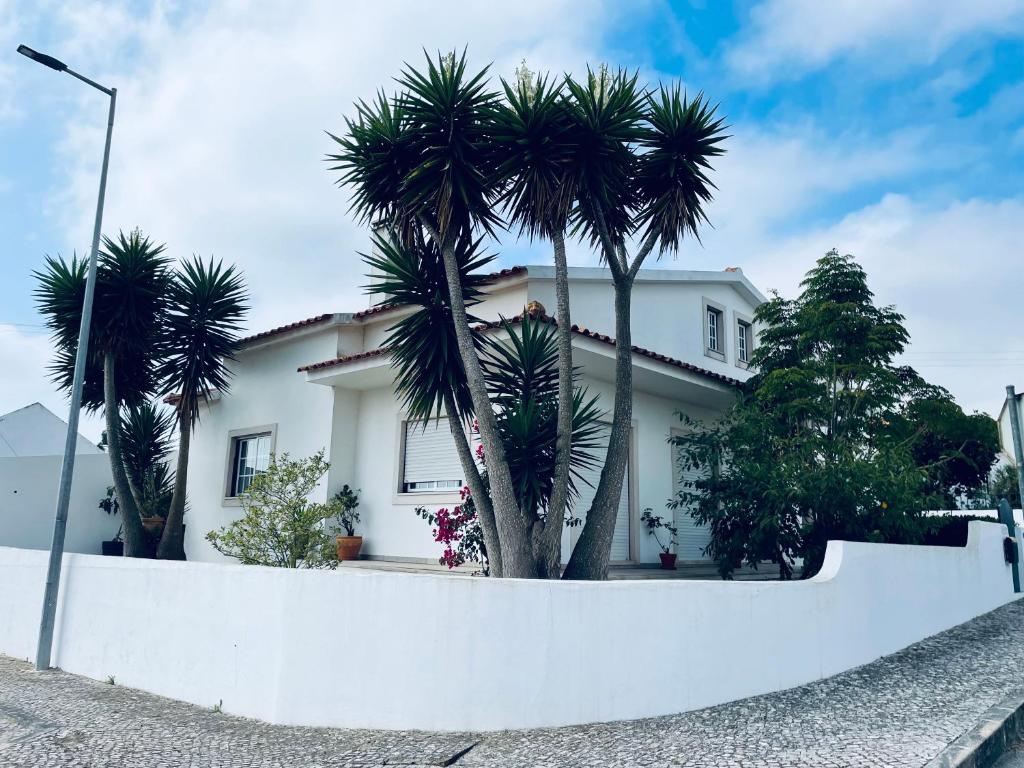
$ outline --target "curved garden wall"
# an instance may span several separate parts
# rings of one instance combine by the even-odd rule
[[[281,724],[398,729],[479,730],[563,725],[671,714],[799,685],[855,667],[991,610],[1013,599],[1010,569],[1003,557],[1004,526],[972,521],[966,548],[926,547],[830,542],[822,573],[807,582],[621,581],[606,583],[540,582],[407,574],[356,569],[316,572],[202,563],[173,563],[66,555],[53,660],[62,669],[202,705]],[[33,658],[47,553],[0,547],[0,652],[16,657]]]

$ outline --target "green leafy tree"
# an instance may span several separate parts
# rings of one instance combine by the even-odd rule
[[[137,229],[113,239],[105,236],[99,258],[82,403],[89,410],[103,409],[107,436],[107,447],[118,505],[121,512],[126,556],[139,557],[152,554],[126,468],[121,443],[120,408],[144,402],[156,387],[153,368],[170,276],[163,245],[156,245]],[[87,272],[87,260],[47,258],[44,269],[34,273],[38,283],[35,293],[38,307],[53,335],[56,348],[55,359],[50,368],[52,378],[63,392],[71,389]]]
[[[408,66],[398,81],[402,92],[391,99],[381,94],[373,104],[360,103],[332,160],[342,173],[341,183],[352,188],[353,209],[364,222],[384,225],[405,245],[424,231],[440,251],[458,356],[488,461],[489,499],[494,523],[492,573],[527,578],[554,573],[538,565],[536,520],[530,510],[521,509],[488,390],[462,287],[463,267],[457,249],[477,232],[492,236],[511,223],[528,235],[550,238],[555,252],[562,371],[571,369],[564,235],[567,229],[592,243],[611,268],[615,290],[617,351],[615,402],[608,454],[587,522],[565,573],[568,578],[604,578],[607,574],[617,504],[624,479],[632,405],[630,299],[633,282],[644,260],[657,248],[659,253],[676,250],[684,234],[696,235],[713,188],[707,176],[711,159],[721,154],[722,122],[701,96],[689,101],[676,87],[649,94],[627,73],[590,72],[584,84],[567,77],[559,86],[521,71],[515,85],[505,84],[505,100],[487,89],[487,70],[468,74],[465,55],[428,59],[425,73]],[[559,516],[568,494],[570,388],[563,382],[558,404],[560,435],[553,499]],[[561,535],[561,525],[547,527],[544,558]],[[637,239],[640,245],[631,257],[628,244]],[[481,523],[487,531],[487,510],[481,508]]]
[[[158,558],[184,560],[184,519],[191,434],[199,417],[201,402],[216,391],[227,392],[231,373],[228,366],[239,346],[239,334],[247,309],[245,288],[241,276],[234,267],[195,258],[182,263],[170,284],[159,347],[160,361],[156,371],[164,392],[176,394],[175,413],[179,435],[174,487],[165,525],[156,553]]]
[[[241,518],[218,530],[209,532],[205,538],[222,554],[238,559],[242,564],[292,568],[320,569],[337,567],[337,558],[331,522],[342,510],[339,502],[316,503],[309,500],[329,468],[322,450],[307,459],[293,459],[287,454],[272,457],[268,469],[256,476],[241,498],[244,513]]]
[[[793,575],[795,562],[802,562],[804,577],[819,570],[828,539],[914,543],[921,538],[921,510],[938,508],[950,481],[942,474],[961,460],[969,467],[960,434],[942,445],[931,437],[952,434],[944,425],[954,413],[946,400],[939,406],[947,421],[936,419],[936,400],[915,398],[923,392],[935,397],[916,373],[893,362],[909,340],[901,316],[893,307],[876,307],[863,270],[854,260],[833,250],[817,262],[802,283],[802,293],[794,301],[775,297],[756,311],[760,345],[752,358],[757,371],[746,384],[739,401],[720,424],[689,424],[691,431],[672,440],[681,447],[683,468],[700,470],[705,476],[684,489],[673,505],[686,507],[711,533],[710,553],[725,576],[742,563],[756,564],[766,560],[779,564],[783,579]]]

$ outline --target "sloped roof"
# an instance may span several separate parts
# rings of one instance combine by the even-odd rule
[[[37,402],[0,416],[0,458],[6,458],[26,456],[47,456],[63,454],[69,424]],[[77,439],[76,454],[94,454],[103,452],[79,433]]]
[[[630,348],[634,354],[668,364],[674,367],[736,387],[742,385],[740,380],[634,345]],[[380,347],[369,351],[318,362],[299,367],[297,372],[311,372],[352,363],[362,360],[383,356],[388,353],[388,347]],[[612,346],[616,346],[616,340],[608,335],[598,333],[574,324],[572,330],[574,334]],[[501,322],[489,322],[476,325],[477,330],[487,330],[496,329],[501,326]],[[530,313],[532,317],[556,325],[555,319],[547,315]],[[520,323],[524,315],[520,314],[508,319],[510,323]]]

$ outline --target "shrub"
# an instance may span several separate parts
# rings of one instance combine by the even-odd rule
[[[221,553],[237,559],[243,564],[295,568],[333,568],[337,566],[335,542],[328,524],[331,519],[339,516],[341,509],[337,499],[324,503],[310,502],[309,497],[329,468],[322,450],[308,458],[292,460],[287,453],[272,457],[267,471],[256,476],[241,500],[245,516],[218,531],[210,531],[205,538]]]

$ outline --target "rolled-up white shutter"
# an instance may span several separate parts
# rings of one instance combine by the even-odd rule
[[[705,560],[709,557],[704,551],[711,541],[711,533],[709,528],[698,524],[691,515],[692,505],[685,505],[675,509],[674,524],[678,531],[678,547],[677,552],[679,560]],[[673,461],[674,485],[676,493],[685,490],[692,493],[695,489],[688,484],[707,477],[708,473],[706,467],[699,470],[683,469],[681,461],[682,455],[680,447],[673,444]]]
[[[438,490],[461,487],[463,483],[463,474],[447,417],[425,423],[408,421],[405,426],[405,448],[403,482],[403,491]]]

